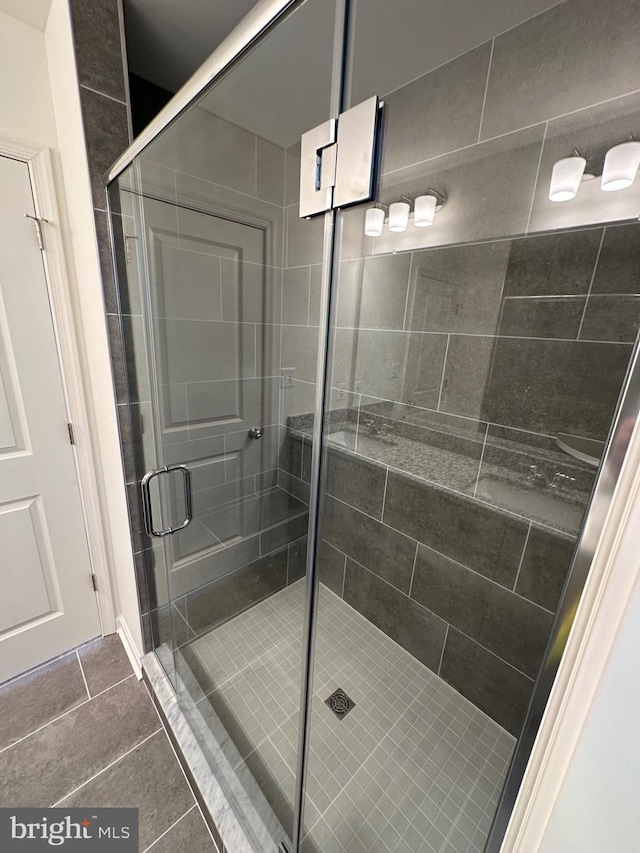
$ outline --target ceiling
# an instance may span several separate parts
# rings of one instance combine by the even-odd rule
[[[297,141],[301,133],[328,117],[335,5],[329,0],[309,0],[278,26],[205,95],[199,106],[285,148]],[[384,95],[529,18],[557,4],[556,0],[443,0],[354,0],[353,71],[351,81],[351,104],[356,104],[373,94]],[[124,0],[130,67],[134,72],[171,91],[177,90],[255,2],[255,0]]]
[[[0,0],[0,11],[25,23],[42,31],[44,31],[51,4],[51,0]]]
[[[124,0],[124,10],[129,70],[173,93],[179,89],[255,4],[258,0]],[[13,0],[17,5],[25,0]]]

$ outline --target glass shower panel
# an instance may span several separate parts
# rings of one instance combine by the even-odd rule
[[[403,15],[384,0],[353,3],[346,109],[376,93],[385,102],[378,199],[383,209],[402,200],[412,208],[406,230],[365,235],[365,204],[339,213],[331,337],[332,362],[324,424],[324,468],[318,601],[302,849],[306,851],[386,851],[456,853],[483,850],[544,652],[640,324],[640,184],[618,192],[602,192],[599,183],[606,152],[640,127],[640,70],[630,61],[640,29],[635,3],[618,0],[606,9],[590,0],[428,4],[407,1]],[[548,200],[553,166],[576,151],[587,161],[574,199],[559,203]],[[435,211],[431,226],[415,217],[416,198],[422,205]]]
[[[274,851],[292,833],[299,713],[304,594],[310,490],[308,477],[320,318],[320,271],[323,255],[324,221],[299,219],[300,134],[329,118],[336,6],[323,0],[306,0],[285,17],[150,144],[121,178],[111,206],[124,213],[125,244],[136,262],[127,266],[135,331],[127,340],[130,359],[145,372],[148,391],[141,406],[136,438],[146,441],[142,471],[160,471],[148,483],[147,515],[161,536],[144,540],[149,579],[155,574],[154,645],[215,776],[254,850]],[[290,424],[290,418],[305,414],[304,423]],[[311,92],[300,81],[313,80]]]

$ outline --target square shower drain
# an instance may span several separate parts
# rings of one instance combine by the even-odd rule
[[[355,706],[355,704],[342,689],[336,689],[325,701],[325,702],[338,719],[343,719]]]

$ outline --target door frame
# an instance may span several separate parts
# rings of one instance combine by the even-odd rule
[[[62,231],[67,226],[61,218],[56,192],[51,153],[50,148],[0,134],[0,155],[25,163],[28,168],[36,215],[47,221],[42,225],[44,248],[41,254],[51,312],[68,420],[72,424],[75,442],[73,448],[91,569],[97,586],[96,595],[102,635],[116,632],[116,622],[111,574],[109,568],[99,495],[97,474],[90,434],[90,427],[81,367],[80,353],[72,304],[67,259],[65,255]]]

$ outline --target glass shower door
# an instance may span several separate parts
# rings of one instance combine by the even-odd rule
[[[314,662],[301,842],[304,852],[465,853],[484,849],[567,577],[640,323],[638,181],[620,192],[602,192],[600,180],[605,154],[638,126],[638,74],[623,60],[639,31],[632,3],[616,3],[616,19],[592,2],[452,3],[442,5],[406,2],[403,14],[384,0],[352,3],[345,109],[375,94],[385,101],[377,213],[371,203],[338,213],[329,374],[327,380]],[[548,199],[555,163],[576,151],[586,162],[584,181],[576,183],[576,198],[560,203]],[[563,646],[577,599],[563,605]],[[499,833],[487,849],[499,849]]]
[[[329,118],[334,66],[335,5],[324,0],[305,0],[287,14],[144,150],[119,180],[111,205],[120,212],[126,237],[128,290],[122,301],[131,308],[131,319],[125,319],[130,355],[144,378],[137,428],[145,497],[147,577],[155,592],[154,646],[192,727],[252,849],[273,852],[293,832],[310,486],[308,477],[320,331],[320,285],[325,234],[323,217],[307,221],[298,214],[301,133]],[[303,414],[305,420],[294,428],[289,419]],[[313,80],[311,93],[300,82]]]

